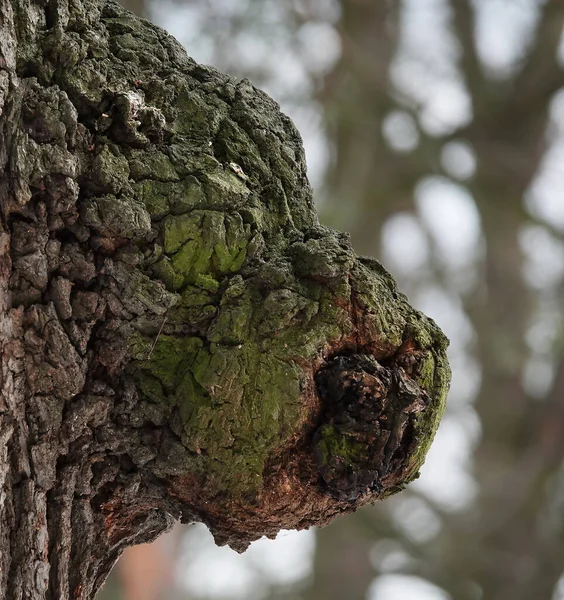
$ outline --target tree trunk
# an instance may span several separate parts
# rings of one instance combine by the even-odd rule
[[[0,597],[8,599],[92,599],[124,547],[154,539],[176,520],[206,522],[217,540],[241,551],[262,535],[274,536],[280,528],[306,528],[393,493],[416,477],[443,410],[449,375],[445,356],[446,340],[433,322],[411,308],[378,262],[355,257],[346,236],[320,226],[315,216],[300,136],[272,100],[245,80],[239,82],[196,63],[162,30],[133,16],[111,0],[0,0],[0,161],[2,165],[0,244]]]

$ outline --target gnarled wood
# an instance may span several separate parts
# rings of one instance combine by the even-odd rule
[[[168,34],[128,13],[112,0],[0,2],[0,137],[2,229],[0,233],[0,336],[2,367],[0,425],[0,596],[7,598],[92,598],[124,546],[151,540],[177,519],[205,521],[219,541],[240,550],[262,535],[274,536],[280,528],[308,528],[395,492],[416,477],[443,410],[449,375],[445,354],[446,340],[434,323],[410,307],[387,272],[375,261],[356,257],[346,236],[320,226],[314,211],[299,134],[271,99],[244,80],[240,82],[194,63]]]

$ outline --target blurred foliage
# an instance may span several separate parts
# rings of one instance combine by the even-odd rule
[[[378,2],[363,0],[270,0],[146,2],[123,3],[173,31],[194,58],[240,77],[247,76],[278,99],[305,133],[323,221],[350,233],[359,253],[381,257],[416,305],[435,317],[452,339],[451,355],[454,377],[449,409],[420,481],[398,496],[318,531],[312,578],[291,590],[271,584],[263,598],[294,600],[384,600],[414,598],[522,600],[564,598],[564,500],[564,100],[563,45],[564,3],[558,0],[414,0]],[[405,591],[393,597],[391,582]]]

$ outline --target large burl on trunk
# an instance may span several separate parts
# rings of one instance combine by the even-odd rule
[[[449,376],[444,337],[432,321],[410,307],[378,261],[356,257],[346,236],[319,225],[315,214],[299,134],[271,99],[251,85],[194,63],[166,32],[128,13],[112,0],[0,0],[0,161],[2,166],[0,244],[0,597],[8,599],[91,599],[125,546],[153,539],[176,519],[205,522],[217,540],[240,551],[261,535],[274,536],[280,528],[308,528],[394,493],[416,477],[443,411]]]

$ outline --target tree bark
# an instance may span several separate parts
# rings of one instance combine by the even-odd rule
[[[416,477],[443,410],[449,378],[445,338],[433,322],[410,307],[389,274],[376,261],[356,257],[346,236],[320,226],[315,215],[300,136],[272,100],[246,80],[238,81],[193,62],[169,35],[109,0],[0,0],[0,161],[2,165],[0,244],[0,597],[8,599],[92,599],[124,547],[154,539],[176,520],[206,522],[217,540],[241,551],[261,535],[274,536],[280,528],[307,528],[394,493]]]

